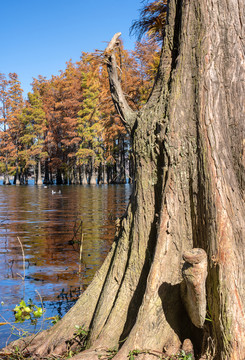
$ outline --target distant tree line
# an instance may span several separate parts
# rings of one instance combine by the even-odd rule
[[[133,177],[133,159],[131,158],[130,139],[114,107],[111,97],[105,64],[101,60],[98,51],[94,54],[82,53],[81,60],[75,63],[70,60],[66,65],[66,69],[50,79],[40,76],[32,82],[32,91],[28,93],[28,99],[24,100],[21,84],[16,73],[0,74],[0,173],[3,177],[3,184],[10,184],[10,176],[14,177],[14,184],[27,184],[29,176],[34,176],[36,184],[90,184],[125,183],[127,178],[131,181]],[[135,50],[130,52],[124,49],[121,42],[118,47],[117,52],[119,66],[118,71],[123,90],[131,107],[135,110],[139,109],[147,100],[156,72],[160,56],[157,41],[146,39],[136,43]]]

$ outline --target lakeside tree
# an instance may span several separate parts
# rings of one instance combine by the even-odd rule
[[[14,163],[16,168],[14,178],[14,184],[19,185],[21,182],[21,176],[20,171],[21,167],[20,165],[21,159],[20,152],[22,149],[22,145],[20,139],[23,134],[23,129],[24,131],[21,115],[24,104],[23,95],[22,97],[23,92],[20,82],[16,73],[9,73],[8,90],[8,107],[9,111],[8,116],[8,131],[10,135],[11,143],[12,147],[13,147],[10,155]]]
[[[80,67],[70,61],[69,61],[66,68],[64,72],[61,73],[61,82],[63,83],[62,90],[62,98],[60,102],[60,107],[62,108],[63,128],[62,147],[64,152],[63,163],[63,171],[65,174],[64,179],[64,183],[75,184],[79,184],[80,175],[79,172],[79,167],[77,163],[77,158],[76,154],[81,140],[78,131],[78,113],[80,110],[82,103],[82,99],[83,95],[81,89],[81,73],[79,68]]]
[[[44,140],[45,124],[46,120],[42,102],[40,95],[37,89],[33,88],[33,93],[29,92],[28,95],[28,99],[25,106],[22,111],[22,121],[25,130],[19,141],[23,144],[22,158],[26,159],[25,163],[25,167],[27,168],[32,165],[34,169],[35,179],[35,184],[40,185],[42,184],[41,169],[41,164],[42,160],[46,158],[47,154],[44,150]]]
[[[106,260],[90,285],[72,309],[53,328],[18,343],[26,351],[44,357],[50,354],[60,355],[66,353],[68,344],[74,351],[77,345],[74,334],[77,326],[89,330],[87,349],[76,355],[73,359],[106,359],[114,347],[118,351],[113,358],[119,360],[137,353],[137,359],[155,359],[160,354],[165,357],[178,353],[188,339],[193,343],[197,358],[233,359],[240,360],[245,358],[245,320],[244,316],[245,298],[244,280],[245,250],[244,243],[245,233],[244,181],[245,177],[244,64],[244,19],[245,5],[243,1],[207,0],[186,1],[170,0],[167,6],[167,16],[164,41],[159,67],[154,86],[147,103],[138,112],[129,107],[120,85],[114,49],[118,36],[114,37],[105,52],[113,101],[132,139],[135,168],[135,178],[132,195],[126,214],[120,221],[120,229]],[[193,295],[194,315],[188,309],[189,297],[188,293],[189,285]],[[204,323],[203,306],[206,312],[206,299],[211,321]],[[201,294],[207,269],[206,296]],[[207,268],[199,268],[199,261],[204,262],[207,255]],[[188,270],[192,274],[196,271],[191,288]],[[194,283],[200,274],[200,282]]]
[[[7,89],[8,85],[8,82],[5,75],[4,74],[0,74],[0,100],[1,104],[0,111],[1,131],[0,135],[1,141],[1,171],[4,175],[3,182],[4,185],[10,185],[9,174],[9,161],[10,153],[9,142],[8,119],[8,111],[9,113],[8,104],[8,93]]]
[[[101,158],[102,149],[101,144],[101,139],[102,127],[99,103],[100,99],[99,95],[100,89],[99,64],[93,61],[93,59],[88,54],[83,54],[81,78],[82,78],[81,85],[83,92],[83,101],[81,105],[81,108],[78,113],[78,135],[81,139],[79,148],[77,152],[77,156],[82,167],[83,171],[82,170],[83,183],[88,183],[94,186],[97,182],[98,174],[98,169]]]
[[[1,165],[0,170],[5,176],[4,184],[10,183],[6,173],[13,175],[18,171],[16,184],[27,184],[28,176],[34,176],[36,184],[41,185],[42,181],[46,184],[68,184],[125,183],[131,174],[128,169],[132,169],[129,137],[114,107],[111,97],[106,72],[106,67],[99,59],[83,52],[80,61],[73,63],[70,59],[64,71],[48,80],[40,76],[32,82],[32,91],[28,95],[27,101],[18,101],[18,97],[22,97],[22,92],[17,74],[9,74],[9,80],[2,74],[0,79],[1,93],[1,121],[2,125],[1,138]],[[135,51],[131,52],[124,49],[122,43],[118,46],[116,55],[120,68],[120,79],[123,89],[127,96],[130,105],[135,109],[139,109],[146,100],[154,77],[152,69],[157,69],[153,62],[160,57],[156,46],[145,40],[143,44],[138,43]]]

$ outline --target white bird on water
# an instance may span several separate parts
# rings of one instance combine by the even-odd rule
[[[60,190],[57,192],[53,190],[52,191],[52,195],[57,194],[61,194],[61,190]]]

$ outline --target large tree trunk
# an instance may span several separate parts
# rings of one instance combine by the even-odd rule
[[[45,185],[50,184],[52,183],[50,177],[49,161],[49,160],[46,159],[45,162],[44,167],[45,165],[44,170],[44,177],[43,184]]]
[[[74,357],[78,359],[97,359],[101,355],[112,354],[106,351],[114,347],[119,350],[113,359],[127,359],[131,350],[139,349],[137,359],[155,359],[163,353],[163,358],[178,353],[188,337],[193,344],[197,358],[236,359],[241,360],[245,358],[245,290],[244,286],[245,252],[244,162],[245,158],[244,81],[244,0],[204,0],[188,1],[170,0],[167,27],[158,75],[151,96],[142,110],[135,114],[128,106],[118,83],[113,47],[118,36],[114,38],[107,48],[106,53],[112,96],[118,111],[132,137],[135,166],[135,178],[133,192],[127,212],[121,222],[119,233],[105,262],[91,284],[75,305],[58,324],[51,329],[36,336],[31,343],[27,340],[27,349],[43,356],[49,353],[60,354],[65,352],[67,341],[72,339],[78,325],[89,330],[87,349]],[[188,280],[188,272],[195,268],[196,258],[184,264],[183,255],[186,261],[192,248],[200,248],[206,251],[208,274],[206,284],[207,294],[197,298],[198,286],[204,288],[205,275],[202,279],[202,283],[194,287],[192,301],[202,301],[201,307],[205,309],[206,298],[210,321],[203,324],[203,313],[191,314],[188,308],[189,295],[181,291]]]
[[[42,180],[41,167],[41,161],[40,157],[38,157],[37,164],[37,172],[35,184],[37,185],[41,185],[43,184]]]

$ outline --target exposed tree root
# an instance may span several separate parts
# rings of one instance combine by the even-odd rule
[[[244,10],[244,2],[237,0],[231,2],[203,0],[189,1],[170,0],[165,39],[158,73],[150,99],[137,114],[128,106],[118,78],[115,56],[111,47],[106,57],[113,100],[132,138],[136,169],[134,189],[127,215],[121,222],[120,232],[105,262],[91,284],[75,305],[57,325],[33,338],[11,344],[7,350],[13,348],[17,344],[35,356],[62,355],[67,351],[67,344],[74,336],[75,324],[89,330],[86,350],[74,356],[74,359],[98,360],[100,356],[105,358],[113,348],[119,351],[112,356],[116,360],[127,360],[137,350],[141,351],[134,357],[138,360],[154,360],[158,353],[168,356],[176,354],[187,345],[185,340],[189,338],[195,349],[195,355],[225,360],[245,360],[245,291],[244,287],[245,247],[245,209],[243,200],[245,179],[244,154],[244,100],[242,96],[244,89],[238,80],[244,75],[244,28],[241,21]],[[190,251],[194,248],[202,248],[201,262],[196,262]],[[205,324],[205,331],[200,329],[205,319],[207,300],[211,324]],[[207,283],[207,298],[205,292],[206,269],[208,269]],[[190,264],[182,270],[184,262],[182,257]],[[186,292],[180,295],[184,280]],[[187,303],[188,318],[183,302]]]

